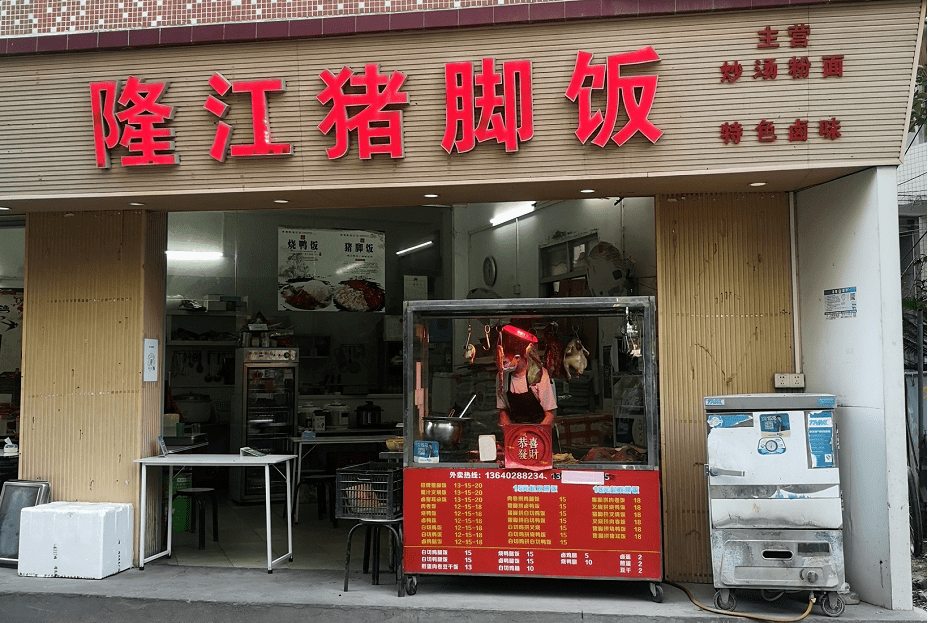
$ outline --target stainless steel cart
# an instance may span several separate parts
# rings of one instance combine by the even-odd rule
[[[735,610],[734,588],[759,589],[765,599],[775,600],[787,591],[810,591],[820,595],[819,603],[826,615],[836,617],[843,612],[846,604],[840,593],[847,592],[843,549],[842,508],[837,456],[838,445],[834,413],[836,396],[823,394],[781,393],[705,397],[707,439],[710,533],[716,607],[726,610]]]

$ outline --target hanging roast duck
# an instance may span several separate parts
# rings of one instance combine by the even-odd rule
[[[579,339],[575,337],[565,348],[563,366],[569,380],[571,377],[571,371],[572,369],[577,377],[581,376],[587,367],[587,356],[589,352],[582,344]]]

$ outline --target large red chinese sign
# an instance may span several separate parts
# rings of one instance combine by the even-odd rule
[[[472,152],[480,143],[495,143],[511,153],[532,139],[535,133],[532,64],[526,59],[501,61],[489,57],[474,61],[449,62],[444,65],[445,125],[439,145],[447,154]],[[591,52],[578,51],[564,97],[577,105],[576,139],[604,149],[610,142],[620,147],[639,134],[653,144],[664,134],[649,118],[658,93],[658,76],[641,69],[659,62],[661,58],[650,45],[636,50],[610,55],[597,64]],[[404,89],[408,76],[400,71],[382,71],[377,63],[368,63],[359,71],[343,66],[336,74],[326,69],[317,74],[323,84],[315,99],[328,110],[317,129],[334,141],[325,151],[329,160],[347,156],[354,141],[360,160],[380,155],[395,159],[405,157],[403,108],[412,102]],[[98,168],[110,168],[110,151],[121,145],[128,153],[119,159],[122,166],[178,165],[181,155],[174,153],[174,130],[169,126],[175,108],[165,101],[168,82],[148,82],[130,75],[122,86],[118,81],[90,83],[95,159]],[[218,118],[210,156],[220,162],[233,158],[293,155],[293,144],[273,141],[271,111],[274,99],[285,96],[285,82],[277,77],[236,82],[216,73],[207,81],[203,107]],[[757,32],[757,46],[764,56],[753,60],[753,73],[738,60],[724,60],[719,67],[721,84],[733,85],[750,77],[759,84],[778,80],[839,79],[844,75],[844,54],[826,54],[814,59],[800,52],[808,48],[813,29],[805,24],[794,24],[784,29],[767,27]],[[783,136],[783,128],[767,117],[743,125],[740,120],[722,122],[718,133],[724,145],[740,145],[746,128],[752,127],[759,143],[773,143]],[[841,121],[834,116],[815,120],[797,118],[786,126],[785,136],[789,142],[803,142],[816,134],[827,141],[841,138]],[[233,127],[224,120],[232,105],[251,107],[251,127],[242,129],[250,141],[232,143]],[[787,55],[777,57],[782,42]]]
[[[536,471],[491,469],[407,468],[404,473],[404,571],[408,573],[596,578],[662,580],[659,472],[646,470],[554,470]]]
[[[440,145],[447,153],[472,151],[478,143],[496,142],[512,153],[534,136],[532,68],[529,60],[503,61],[499,69],[494,58],[482,58],[477,67],[470,61],[445,63],[445,130]],[[347,66],[335,73],[326,69],[318,75],[324,86],[315,98],[329,110],[317,129],[335,141],[326,151],[328,159],[338,159],[349,153],[352,137],[357,142],[359,159],[369,159],[380,153],[392,158],[404,158],[402,106],[409,104],[409,95],[402,89],[408,76],[398,71],[384,72],[373,62],[358,73]],[[639,132],[653,143],[663,134],[648,118],[656,94],[657,76],[622,77],[622,66],[656,62],[660,57],[649,47],[637,51],[608,57],[605,65],[591,65],[592,54],[579,51],[574,72],[565,96],[580,106],[577,136],[583,144],[595,133],[592,143],[603,148],[610,139],[620,146]],[[160,101],[167,90],[167,82],[147,82],[130,75],[121,91],[119,82],[97,82],[90,85],[96,166],[110,169],[109,151],[122,144],[132,154],[121,159],[122,166],[179,164],[180,156],[174,153],[173,130],[166,126],[175,109]],[[271,129],[269,96],[286,92],[284,80],[274,78],[246,81],[231,81],[218,72],[207,81],[214,94],[206,94],[203,107],[219,119],[209,156],[222,163],[228,158],[292,155],[293,144],[274,142]],[[232,106],[227,100],[232,94],[247,94],[251,112],[250,142],[232,144],[233,127],[223,120]],[[605,91],[606,111],[592,110],[592,90]],[[586,86],[586,78],[592,78],[593,86]]]

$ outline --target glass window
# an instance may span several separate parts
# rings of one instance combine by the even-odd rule
[[[411,303],[404,321],[414,328],[405,347],[408,354],[406,376],[414,385],[406,395],[414,398],[414,404],[405,404],[406,463],[423,467],[465,464],[477,468],[500,468],[506,461],[507,438],[513,426],[548,427],[549,438],[540,441],[555,469],[596,464],[648,467],[657,465],[656,377],[653,334],[654,327],[653,298],[627,297],[628,307],[593,299],[555,299],[533,309],[512,308],[512,302],[476,301],[424,301]],[[450,344],[464,344],[464,349],[451,348],[453,367],[449,370],[444,352],[434,348],[445,343],[448,329],[455,337]],[[447,330],[435,333],[440,322]],[[526,459],[533,459],[528,445]]]

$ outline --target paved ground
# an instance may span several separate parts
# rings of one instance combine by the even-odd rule
[[[19,577],[15,568],[0,567],[0,620],[19,623],[89,621],[96,623],[149,623],[166,621],[234,623],[243,622],[304,623],[322,618],[325,623],[362,622],[420,623],[441,621],[547,623],[619,621],[623,623],[724,622],[746,619],[698,610],[680,589],[664,583],[664,603],[653,603],[646,583],[603,581],[422,576],[415,596],[398,597],[389,577],[382,578],[383,585],[371,585],[369,577],[353,572],[348,593],[343,590],[343,574],[335,571],[280,569],[269,575],[265,570],[173,566],[157,560],[148,564],[143,572],[134,568],[101,580],[50,579]],[[793,620],[805,610],[804,596],[786,596],[775,602],[767,602],[751,591],[739,591],[737,612]],[[863,603],[849,606],[839,620],[843,623],[926,621],[925,610],[893,612]],[[714,590],[710,585],[687,585],[698,601],[711,606]],[[830,621],[816,605],[807,621]]]

